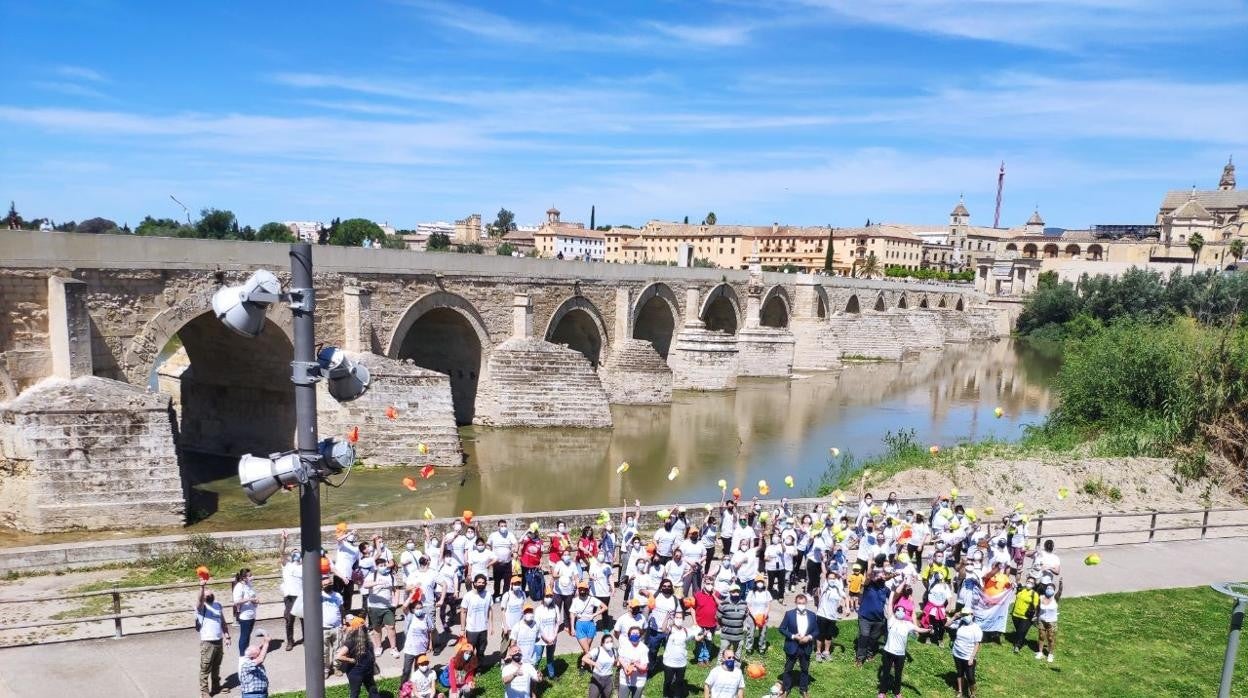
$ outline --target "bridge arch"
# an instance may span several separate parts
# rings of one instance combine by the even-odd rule
[[[960,311],[964,311],[964,303],[963,298],[959,296],[954,310]]]
[[[938,303],[938,308],[947,308],[947,302],[946,297],[942,295]]]
[[[880,291],[877,296],[875,304],[873,310],[881,312],[887,310],[887,305],[884,292]]]
[[[846,313],[859,314],[861,311],[859,299],[857,294],[851,294],[849,297],[844,310]]]
[[[418,366],[449,375],[455,417],[458,424],[470,424],[475,414],[475,400],[484,360],[491,348],[491,343],[485,324],[474,306],[461,296],[444,291],[435,291],[419,298],[404,311],[387,344],[386,355],[396,359],[411,359]]]
[[[920,299],[918,307],[922,309],[929,309],[929,299],[927,294],[923,294]]]
[[[172,398],[172,419],[185,489],[191,497],[191,511],[213,506],[212,502],[197,502],[195,485],[233,474],[238,457],[247,453],[264,454],[291,449],[295,432],[294,390],[290,378],[290,362],[293,357],[292,318],[289,307],[279,304],[272,306],[260,335],[254,338],[243,337],[226,328],[211,312],[211,297],[218,287],[208,286],[186,294],[146,323],[129,344],[123,356],[122,369],[130,383],[169,394]]]
[[[632,338],[649,341],[661,357],[666,358],[677,327],[680,321],[679,304],[676,295],[670,287],[660,282],[653,282],[641,290],[633,304],[631,315]]]
[[[711,289],[704,298],[699,315],[708,330],[735,334],[741,324],[741,307],[736,292],[730,284],[720,283]]]
[[[567,299],[555,310],[547,324],[544,336],[546,341],[556,344],[563,344],[583,354],[593,367],[597,368],[601,362],[607,342],[607,331],[600,312],[592,302],[583,296],[574,296]]]
[[[905,293],[903,292],[898,295],[898,303],[897,307],[900,309],[908,309],[908,300]]]
[[[791,304],[786,289],[780,285],[776,285],[765,291],[760,304],[760,325],[767,327],[780,328],[788,328],[791,317]]]

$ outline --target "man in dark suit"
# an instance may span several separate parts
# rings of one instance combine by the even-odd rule
[[[779,631],[785,639],[784,648],[786,659],[781,678],[783,690],[782,696],[787,697],[795,682],[798,684],[802,698],[807,698],[809,689],[809,665],[812,652],[815,645],[816,621],[814,613],[807,609],[807,598],[805,594],[800,593],[795,596],[796,608],[786,612],[779,626]],[[795,664],[797,668],[797,679],[793,677]]]

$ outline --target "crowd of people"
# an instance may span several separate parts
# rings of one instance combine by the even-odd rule
[[[903,507],[894,492],[880,503],[867,491],[851,504],[840,491],[801,513],[787,498],[773,504],[726,495],[719,504],[692,512],[681,506],[659,512],[658,529],[647,529],[639,501],[622,515],[619,527],[606,512],[575,536],[561,520],[548,532],[533,523],[517,534],[504,519],[486,532],[467,514],[444,531],[427,528],[423,540],[408,538],[396,555],[380,537],[364,540],[340,524],[321,584],[325,674],[345,673],[352,698],[377,695],[374,674],[384,654],[401,661],[402,697],[472,696],[481,673],[498,665],[506,697],[529,697],[537,683],[561,679],[555,653],[560,633],[574,639],[580,654],[567,670],[587,674],[589,698],[638,697],[649,682],[661,682],[663,697],[684,698],[690,691],[685,672],[691,662],[711,668],[699,692],[706,698],[744,698],[746,676],[761,678],[762,665],[747,658],[770,656],[767,628],[777,624],[785,662],[769,695],[809,694],[811,662],[832,662],[837,649],[860,668],[878,659],[878,696],[900,696],[909,639],[950,647],[958,696],[974,696],[980,643],[1007,638],[1019,653],[1036,627],[1036,659],[1054,663],[1062,566],[1050,540],[1033,550],[1027,517],[1019,510],[993,520],[956,502],[956,492],[939,495],[919,511]],[[251,637],[259,600],[248,569],[237,574],[230,599],[237,628],[239,679],[244,698],[267,696],[267,636]],[[216,694],[224,649],[231,637],[223,608],[204,584],[201,588],[196,623],[201,639],[201,693]],[[287,553],[285,533],[281,555],[286,651],[293,648],[303,606],[300,552]],[[840,639],[838,620],[857,619],[852,648]],[[619,618],[612,616],[613,600],[619,600]],[[450,646],[450,659],[434,662]]]

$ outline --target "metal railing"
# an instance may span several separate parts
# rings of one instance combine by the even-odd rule
[[[1039,543],[1040,539],[1059,538],[1092,537],[1092,545],[1113,544],[1145,544],[1155,542],[1157,532],[1199,531],[1198,535],[1166,540],[1197,540],[1207,538],[1210,531],[1238,528],[1243,532],[1220,537],[1248,536],[1248,508],[1226,507],[1188,510],[1129,512],[1098,512],[1086,515],[1056,516],[1037,515],[1031,520],[1035,530],[1028,535]],[[110,596],[112,612],[100,615],[44,620],[0,626],[0,633],[63,625],[113,622],[113,639],[124,637],[123,620],[166,615],[190,614],[195,609],[186,607],[161,610],[123,612],[122,595],[198,588],[199,581],[141,587],[114,587],[110,589],[54,596],[14,599],[0,599],[0,604],[29,604]],[[1045,524],[1074,521],[1091,521],[1091,526],[1079,530],[1044,533]],[[1148,518],[1148,527],[1106,528],[1108,521]],[[1200,522],[1160,525],[1166,517],[1189,516],[1200,515]],[[1225,522],[1211,521],[1211,517],[1233,512],[1245,515],[1242,522]],[[1118,536],[1135,536],[1143,539],[1110,543],[1104,539]],[[138,631],[155,632],[190,627],[190,624]],[[209,587],[229,587],[230,580],[209,581]],[[255,580],[280,579],[280,574],[254,575]],[[25,644],[39,644],[40,640],[31,640]],[[0,637],[0,646],[6,645]]]

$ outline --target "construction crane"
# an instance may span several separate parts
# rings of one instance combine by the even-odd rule
[[[993,224],[994,229],[999,227],[1001,209],[1003,185],[1005,173],[1003,160],[1000,166],[998,177],[997,186],[996,203]]]

